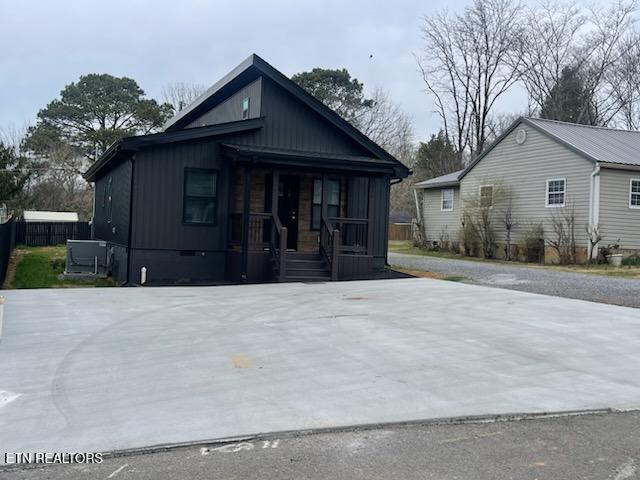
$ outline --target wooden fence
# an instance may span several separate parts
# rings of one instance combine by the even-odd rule
[[[409,223],[390,223],[389,226],[389,240],[395,240],[399,241],[408,240],[412,240],[412,225]]]
[[[82,240],[89,240],[92,232],[88,222],[28,222],[20,221],[15,223],[15,244],[20,244],[30,246],[49,246],[65,244],[67,239]]]
[[[15,223],[13,219],[9,219],[8,221],[0,225],[0,287],[3,283],[6,275],[7,269],[14,246],[15,230]]]

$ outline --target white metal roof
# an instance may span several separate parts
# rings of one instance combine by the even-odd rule
[[[31,210],[25,210],[23,214],[25,222],[78,222],[79,218],[78,213],[74,212],[39,211]]]
[[[575,124],[551,120],[532,118],[526,118],[527,123],[532,124],[568,146],[578,150],[593,160],[597,162],[631,165],[640,165],[640,132],[634,131]]]
[[[434,188],[448,186],[454,186],[459,184],[458,177],[464,170],[460,170],[454,172],[420,182],[416,183],[413,188],[419,189]]]

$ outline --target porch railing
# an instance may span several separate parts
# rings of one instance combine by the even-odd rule
[[[274,264],[277,269],[278,279],[283,282],[286,278],[286,261],[287,239],[288,232],[286,227],[283,227],[277,215],[270,213],[271,219],[270,251]]]
[[[321,221],[320,232],[320,252],[324,259],[328,264],[332,280],[337,280],[338,266],[338,251],[340,247],[340,232],[337,230],[323,217]]]
[[[272,213],[259,213],[253,212],[249,214],[248,229],[248,249],[254,250],[269,250],[278,274],[279,279],[284,280],[286,273],[286,261],[287,228],[283,227],[278,217]],[[233,246],[238,246],[242,245],[244,235],[243,228],[243,213],[230,213],[229,230],[229,244]]]
[[[369,230],[368,220],[365,218],[329,217],[328,222],[333,228],[339,232],[340,244],[339,253],[348,254],[357,254],[368,255],[368,238]]]

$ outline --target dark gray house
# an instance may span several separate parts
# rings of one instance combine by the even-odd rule
[[[85,174],[86,179],[95,183],[94,237],[109,243],[111,274],[119,284],[140,284],[143,266],[149,283],[164,284],[180,283],[253,282],[365,278],[384,268],[386,262],[390,185],[411,173],[403,164],[259,57],[252,55],[166,124],[163,133],[125,138],[112,145]]]

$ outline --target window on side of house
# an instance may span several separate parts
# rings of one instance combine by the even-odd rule
[[[636,179],[630,179],[630,187],[629,208],[640,208],[640,178]]]
[[[493,186],[480,186],[480,204],[481,208],[488,208],[493,206]]]
[[[183,222],[187,224],[215,224],[217,216],[217,171],[208,169],[190,168],[185,168],[184,173]]]
[[[321,223],[322,201],[322,188],[323,183],[322,179],[316,178],[313,182],[312,213],[311,211],[311,230],[319,230]],[[340,207],[341,187],[340,180],[336,179],[328,179],[327,214],[329,218],[340,216]]]
[[[454,189],[443,189],[441,192],[441,211],[452,211],[454,204]]]
[[[565,207],[566,185],[566,179],[562,178],[557,179],[551,179],[547,180],[546,185],[546,207]]]

